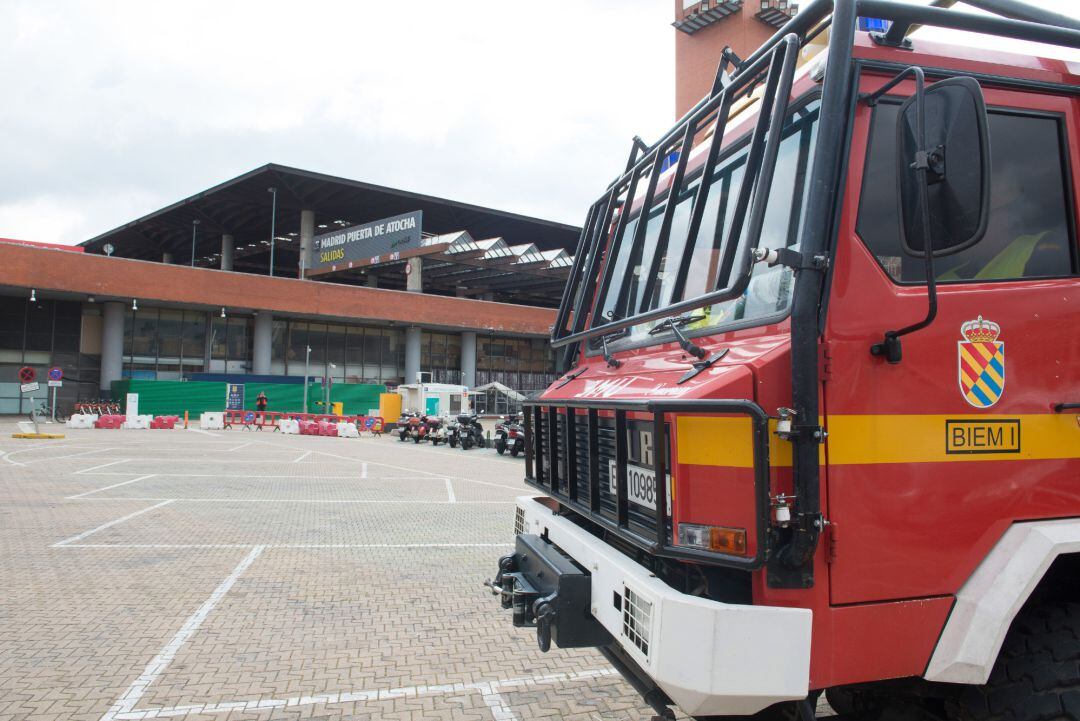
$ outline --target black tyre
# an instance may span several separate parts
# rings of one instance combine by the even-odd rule
[[[418,444],[421,440],[421,436],[419,434],[415,434],[413,437],[414,443]]]
[[[451,436],[448,442],[450,447],[452,448],[456,448],[458,444],[457,437],[455,436]]]
[[[517,445],[515,444],[514,446],[510,448],[510,453],[512,457],[516,457],[519,455],[520,451]]]
[[[407,435],[405,431],[400,431],[398,435],[399,435],[399,441],[404,443],[405,439],[406,441]]]
[[[463,450],[468,450],[472,447],[473,443],[472,437],[467,435],[462,438],[461,442],[461,446]]]
[[[499,455],[503,455],[507,450],[507,446],[506,442],[500,439],[495,441],[495,448]]]
[[[1023,609],[1014,622],[1005,639],[987,683],[983,685],[961,687],[955,696],[945,704],[948,717],[962,721],[1034,721],[1046,719],[1080,719],[1080,603],[1059,602],[1039,605]]]

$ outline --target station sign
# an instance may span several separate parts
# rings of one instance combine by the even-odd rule
[[[338,230],[314,237],[312,271],[329,271],[350,268],[356,263],[368,264],[371,258],[418,248],[421,246],[422,230],[422,211],[416,211]]]

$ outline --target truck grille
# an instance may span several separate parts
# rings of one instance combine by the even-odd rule
[[[599,482],[598,503],[592,503],[592,492],[589,481],[590,465],[588,418],[582,414],[575,417],[572,456],[575,473],[571,474],[567,471],[567,452],[566,413],[555,413],[555,484],[553,489],[549,447],[550,421],[548,414],[542,414],[540,423],[532,422],[530,431],[531,449],[544,455],[536,466],[535,480],[556,498],[576,501],[591,508],[593,513],[611,521],[617,521],[617,500],[612,490],[611,467],[616,457],[616,434],[614,418],[596,417],[597,447],[596,459]],[[628,520],[634,531],[652,537],[657,532],[654,511],[634,503],[627,503]],[[652,432],[652,423],[631,420],[626,422],[628,438],[628,462],[635,465],[645,465],[641,456],[640,441],[635,434]]]

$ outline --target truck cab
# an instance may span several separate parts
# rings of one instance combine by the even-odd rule
[[[873,0],[814,1],[748,59],[724,51],[713,91],[652,146],[636,141],[624,171],[589,210],[552,336],[568,369],[537,401],[526,405],[526,482],[538,492],[517,501],[515,552],[500,559],[492,587],[519,627],[535,627],[540,648],[596,646],[664,718],[676,707],[692,717],[810,715],[821,692],[840,713],[912,709],[949,719],[1073,717],[1067,698],[1080,687],[1076,653],[1060,657],[1045,651],[1046,637],[1080,634],[1080,368],[1080,273],[1076,226],[1080,189],[1080,23],[1008,0],[979,0],[990,16]],[[1073,62],[939,44],[905,36],[918,23],[1060,45],[1078,52]],[[859,15],[888,20],[892,29],[876,35],[855,30]]]

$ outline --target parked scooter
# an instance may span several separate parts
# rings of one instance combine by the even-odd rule
[[[455,448],[458,446],[460,438],[460,425],[456,418],[448,418],[444,425],[445,435],[445,440],[451,448]]]
[[[416,444],[425,438],[427,431],[426,418],[417,412],[407,412],[402,415],[398,422],[399,426],[398,433],[400,441],[413,440]]]
[[[458,423],[458,439],[463,450],[468,450],[474,446],[484,447],[484,443],[483,430],[478,420],[478,416],[474,413],[462,414],[457,417]]]
[[[432,444],[437,446],[442,441],[446,439],[446,431],[445,429],[446,419],[438,416],[427,416],[425,419],[425,437],[431,440]]]
[[[502,455],[508,450],[514,458],[524,451],[524,443],[525,437],[521,414],[511,414],[496,426],[493,444],[498,453]]]

